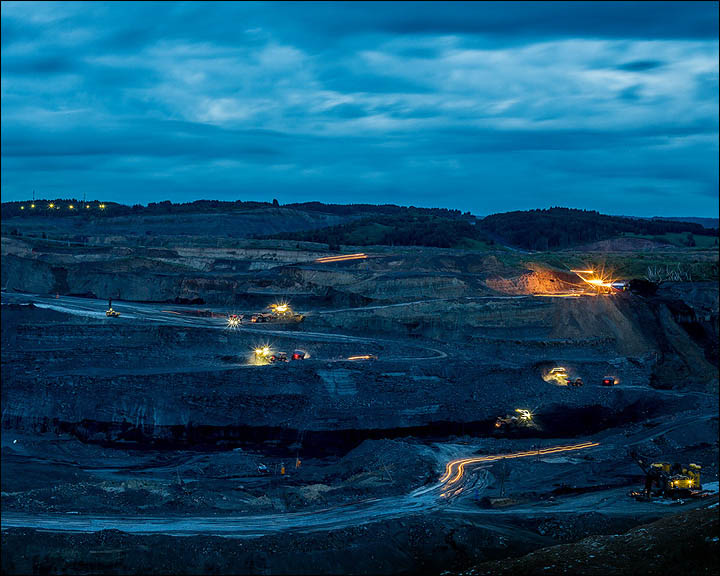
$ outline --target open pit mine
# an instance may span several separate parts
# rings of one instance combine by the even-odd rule
[[[499,245],[480,250],[345,245],[331,252],[326,244],[213,236],[211,220],[201,232],[174,235],[168,227],[137,240],[126,220],[82,232],[62,229],[62,222],[12,218],[2,222],[2,573],[152,573],[347,574],[370,573],[582,573],[576,551],[585,547],[609,562],[643,552],[660,574],[669,567],[658,560],[667,549],[699,556],[718,554],[718,287],[713,277],[649,282],[610,253],[519,253]],[[717,273],[717,252],[693,252],[687,258],[708,258]]]

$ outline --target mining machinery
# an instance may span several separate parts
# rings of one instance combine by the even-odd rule
[[[676,498],[696,497],[702,494],[702,488],[700,474],[701,466],[691,463],[685,468],[680,463],[656,462],[648,462],[635,452],[630,452],[631,456],[645,473],[644,489],[640,492],[632,492],[631,495],[641,500],[648,500],[659,497]]]
[[[531,411],[526,409],[521,409],[517,408],[514,415],[507,415],[504,417],[498,417],[495,423],[495,429],[512,428],[528,428],[534,426],[533,415]]]
[[[106,311],[106,316],[109,317],[119,317],[120,313],[116,311],[112,308],[112,299],[108,299],[108,308]]]
[[[271,304],[268,308],[269,312],[264,312],[252,315],[251,320],[252,323],[281,322],[285,323],[292,322],[298,323],[304,320],[304,315],[295,313],[289,304],[285,303],[280,303],[278,304]]]

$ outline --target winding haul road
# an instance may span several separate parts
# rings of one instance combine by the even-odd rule
[[[589,449],[600,445],[595,442],[584,442],[579,444],[551,447],[545,449],[456,459],[447,463],[445,472],[436,484],[419,488],[406,495],[366,499],[344,505],[308,512],[283,513],[248,516],[222,516],[208,517],[182,516],[170,517],[63,514],[28,514],[11,511],[3,512],[0,522],[2,530],[13,528],[29,528],[48,531],[77,532],[94,532],[102,530],[114,529],[136,534],[164,534],[184,536],[201,534],[243,538],[251,538],[283,532],[309,532],[334,530],[432,511],[444,507],[478,479],[468,473],[473,465],[509,459],[555,454]]]

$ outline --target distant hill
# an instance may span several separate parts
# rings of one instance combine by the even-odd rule
[[[272,238],[326,243],[335,248],[344,245],[366,246],[371,245],[412,246],[428,246],[446,248],[474,248],[493,243],[476,224],[474,218],[463,218],[458,215],[451,217],[406,209],[400,213],[369,216],[343,224],[326,228],[266,236],[263,238]]]
[[[222,230],[226,236],[268,238],[326,243],[334,247],[350,245],[426,246],[448,248],[484,248],[495,243],[530,250],[551,250],[586,246],[620,238],[635,237],[662,244],[707,248],[715,245],[717,236],[717,218],[642,218],[605,215],[595,211],[555,208],[493,214],[481,219],[457,210],[400,206],[391,204],[329,204],[310,202],[280,205],[276,202],[217,201],[207,200],[176,204],[168,201],[132,206],[108,202],[78,202],[75,198],[2,203],[3,228],[12,221],[22,233],[23,223],[46,221],[43,226],[50,230],[54,227],[72,227],[76,234],[92,235],[95,227],[110,228],[121,234],[163,234],[168,227],[180,226],[185,234],[202,235],[206,229]]]
[[[365,215],[355,220],[331,227],[280,234],[266,237],[327,243],[332,246],[357,245],[429,246],[447,248],[480,248],[496,243],[529,250],[552,250],[591,245],[625,237],[624,245],[664,245],[709,247],[714,245],[716,230],[705,228],[700,223],[662,219],[645,219],[606,215],[593,211],[560,208],[502,213],[488,216],[481,220],[455,211],[435,211],[396,207],[379,214]],[[349,208],[343,207],[340,212],[345,213]],[[369,209],[368,205],[362,205],[363,210]]]
[[[656,217],[652,219],[670,220],[673,221],[690,222],[699,224],[705,228],[710,229],[720,229],[720,219],[716,218],[698,217],[670,217],[660,218]]]
[[[481,221],[481,229],[502,239],[510,245],[533,250],[561,249],[588,244],[627,235],[633,235],[653,238],[673,234],[686,234],[704,236],[717,235],[717,230],[708,229],[697,223],[680,220],[658,219],[644,219],[605,215],[597,212],[564,208],[552,208],[535,210],[501,213],[488,216]],[[689,238],[688,245],[695,245]]]

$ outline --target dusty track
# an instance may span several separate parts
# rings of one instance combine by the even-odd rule
[[[130,320],[134,322],[144,322],[172,326],[227,330],[226,321],[222,318],[214,318],[194,317],[167,310],[168,304],[148,304],[114,301],[114,308],[122,315],[118,318],[107,318],[105,314],[106,306],[105,301],[65,296],[52,297],[28,294],[2,293],[2,299],[9,303],[33,303],[36,307],[49,309],[73,315],[101,319],[116,323],[124,323]],[[358,343],[365,344],[391,342],[385,339],[355,336],[338,333],[301,331],[293,331],[264,328],[245,324],[232,329],[248,333],[276,336],[302,341]],[[385,359],[421,361],[441,359],[447,357],[446,353],[438,349],[417,345],[405,345],[407,349],[429,352],[424,356],[409,356],[389,357]],[[172,306],[181,311],[183,306]],[[333,359],[322,359],[327,362]],[[373,310],[378,307],[368,307]]]

